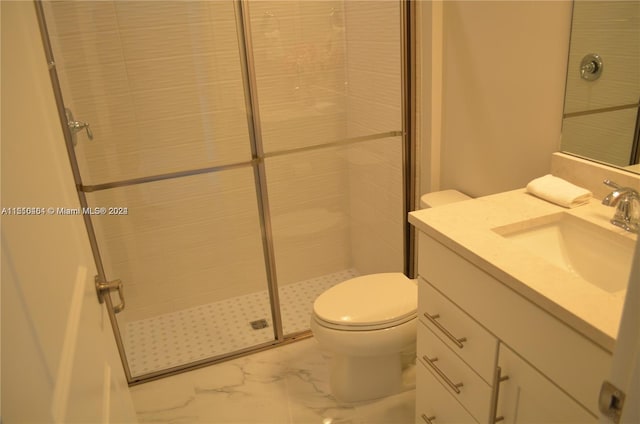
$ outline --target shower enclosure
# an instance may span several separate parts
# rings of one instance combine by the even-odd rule
[[[408,243],[406,216],[409,205],[411,155],[406,120],[406,3],[395,1],[115,1],[37,1],[54,86],[80,199],[88,209],[84,213],[101,282],[121,280],[123,291],[112,290],[107,305],[130,384],[307,336],[313,299],[332,285],[357,275],[379,272],[407,271]]]

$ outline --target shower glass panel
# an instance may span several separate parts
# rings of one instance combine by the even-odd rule
[[[224,1],[57,1],[44,3],[48,27],[65,104],[72,111],[76,120],[89,123],[94,136],[90,141],[84,133],[78,133],[75,151],[84,185],[94,185],[251,160],[240,58],[233,3]]]
[[[344,6],[342,1],[302,1],[262,1],[250,3],[250,10],[254,58],[264,149],[266,153],[317,145],[346,138],[346,56],[344,17]]]
[[[378,272],[402,272],[404,267],[403,238],[403,160],[402,137],[387,137],[401,133],[401,60],[400,1],[303,1],[263,1],[250,3],[251,26],[262,130],[276,267],[284,333],[290,334],[309,329],[309,312],[316,297],[332,285],[357,275]]]
[[[275,253],[284,333],[291,334],[307,330],[313,302],[318,295],[339,282],[360,275],[378,272],[403,272],[403,246],[402,157],[402,146],[400,136],[337,147],[333,147],[270,158],[266,161]]]
[[[152,182],[98,191],[87,194],[90,207],[116,205],[127,208],[127,216],[96,216],[93,220],[106,274],[126,281],[126,309],[117,316],[132,375],[137,376],[240,350],[274,340],[273,328],[264,262],[259,215],[252,167],[236,169]],[[268,326],[254,331],[250,323],[264,319]]]
[[[267,154],[329,143],[348,138],[402,130],[401,31],[400,1],[326,1],[300,0],[296,1],[268,1],[250,2],[252,36],[264,148]]]

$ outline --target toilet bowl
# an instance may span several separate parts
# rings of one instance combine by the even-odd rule
[[[321,348],[330,353],[330,384],[333,395],[339,400],[345,402],[356,402],[374,399],[398,393],[404,389],[402,378],[403,358],[415,359],[417,292],[417,282],[408,278],[403,273],[381,273],[357,277],[338,284],[320,295],[314,303],[311,321],[311,329]],[[455,190],[447,190],[421,195],[420,208],[429,208],[469,199],[466,195]]]
[[[321,294],[314,303],[311,325],[311,330],[321,347],[330,353],[330,382],[332,393],[338,400],[345,402],[357,402],[388,396],[402,391],[402,360],[404,352],[415,350],[416,336],[417,283],[401,273],[381,273],[357,277],[338,284]]]

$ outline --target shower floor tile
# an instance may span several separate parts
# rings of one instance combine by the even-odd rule
[[[274,339],[268,292],[265,290],[245,295],[128,323],[124,327],[124,342],[131,374],[137,376],[181,365],[245,348],[270,341]],[[309,329],[310,312],[314,301],[321,293],[336,284],[359,275],[355,270],[349,269],[335,273],[282,286],[279,291],[284,334],[291,334]],[[267,327],[255,330],[251,326],[251,321],[266,319]]]

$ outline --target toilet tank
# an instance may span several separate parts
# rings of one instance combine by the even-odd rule
[[[472,198],[456,190],[444,190],[442,191],[432,192],[424,194],[420,197],[420,209],[423,209],[435,207],[447,204],[461,201],[470,199]]]

